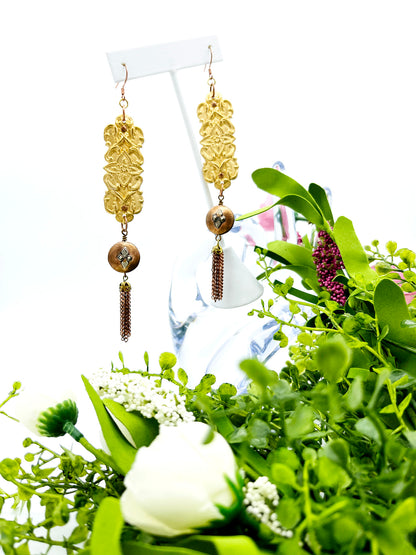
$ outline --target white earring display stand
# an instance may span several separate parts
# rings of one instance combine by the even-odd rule
[[[123,82],[125,78],[125,70],[123,63],[127,66],[129,80],[167,72],[170,74],[199,173],[206,201],[209,209],[214,205],[208,186],[203,177],[201,157],[198,144],[193,133],[192,126],[184,103],[177,76],[179,70],[191,67],[206,65],[210,62],[211,56],[209,46],[211,46],[212,56],[212,63],[222,61],[222,57],[219,42],[216,35],[200,38],[108,53],[107,57],[115,83]],[[241,272],[242,264],[231,250],[227,249],[228,266],[227,273],[235,276],[233,284],[229,288],[229,293],[225,289],[223,299],[220,303],[211,301],[209,293],[204,299],[211,305],[223,308],[232,308],[250,303],[261,296],[263,288],[244,266],[244,279],[239,279],[242,275],[231,266],[238,266]]]
[[[198,144],[193,133],[191,123],[184,103],[177,76],[177,71],[182,69],[209,64],[210,58],[209,46],[212,46],[212,63],[222,61],[222,55],[218,39],[215,35],[206,37],[151,46],[107,53],[108,60],[115,83],[124,82],[125,72],[123,64],[127,66],[129,79],[141,78],[156,74],[168,72],[171,77],[197,167],[202,184],[206,201],[209,209],[213,206],[211,195],[208,187],[202,175],[202,164]]]

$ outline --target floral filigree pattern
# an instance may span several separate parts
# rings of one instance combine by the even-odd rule
[[[233,113],[233,109],[231,103],[217,94],[213,97],[209,94],[205,102],[200,104],[197,110],[197,114],[202,125],[200,131],[202,136],[201,145],[201,154],[205,161],[203,168],[203,175],[205,180],[209,183],[214,183],[215,187],[220,190],[225,190],[231,185],[231,181],[237,177],[238,171],[238,166],[236,158],[234,156],[236,148],[234,144],[235,139],[234,135],[235,129],[230,120]]]
[[[140,190],[142,179],[141,175],[142,171],[143,158],[140,149],[144,141],[142,130],[134,125],[133,119],[127,116],[125,122],[120,114],[116,119],[115,124],[108,125],[104,131],[104,139],[108,150],[105,157],[107,164],[103,169],[107,172],[104,176],[104,182],[108,189],[104,197],[104,204],[106,211],[116,216],[117,221],[124,222],[124,214],[129,222],[141,211],[143,204],[143,196]]]

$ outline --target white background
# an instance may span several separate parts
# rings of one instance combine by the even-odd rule
[[[162,351],[172,349],[167,312],[170,276],[175,258],[197,240],[206,240],[204,197],[169,75],[165,74],[128,82],[125,93],[129,101],[128,113],[144,131],[144,208],[131,225],[129,239],[139,247],[143,261],[132,277],[134,336],[124,347],[118,336],[118,276],[107,264],[107,251],[120,237],[119,223],[103,209],[104,127],[119,115],[119,89],[115,89],[105,52],[217,34],[225,61],[213,66],[218,92],[233,102],[239,175],[227,194],[227,204],[240,213],[255,209],[263,199],[250,180],[251,171],[283,160],[288,174],[306,186],[312,181],[332,189],[335,214],[351,217],[364,244],[375,238],[397,240],[401,246],[415,247],[414,201],[416,136],[415,9],[414,1],[315,0],[202,2],[198,0],[68,2],[19,0],[2,4],[0,28],[0,124],[0,394],[5,395],[14,380],[76,383],[80,373],[89,373],[114,361],[121,346],[128,365],[140,366],[144,350],[149,350],[154,361]],[[207,94],[207,74],[199,67],[181,71],[179,78],[196,136],[200,127],[194,111]]]

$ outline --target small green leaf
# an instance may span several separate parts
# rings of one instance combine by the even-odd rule
[[[294,528],[301,518],[301,514],[298,503],[293,499],[286,497],[280,500],[276,510],[278,519],[281,524],[284,528],[289,530]]]
[[[397,249],[397,242],[389,241],[386,244],[386,248],[390,255],[394,255]]]
[[[371,419],[365,416],[364,418],[358,420],[355,425],[356,430],[358,431],[363,435],[373,440],[378,444],[382,443],[379,431]]]
[[[341,544],[350,544],[361,531],[361,527],[356,521],[349,517],[341,517],[334,522],[333,526],[333,530],[334,536],[337,542]]]
[[[298,405],[295,410],[292,416],[286,420],[286,431],[289,438],[300,438],[305,435],[313,431],[314,427],[314,414],[312,408],[308,406],[302,405]]]
[[[313,339],[311,334],[306,332],[302,332],[298,335],[297,340],[300,344],[302,344],[311,347],[313,346]]]
[[[0,462],[0,475],[6,480],[11,480],[17,477],[20,467],[20,459],[14,459],[6,458]]]
[[[256,359],[246,359],[240,363],[240,367],[254,383],[256,383],[263,387],[270,385],[278,380],[278,377],[276,373],[267,369],[263,364]]]
[[[412,399],[412,393],[409,393],[402,401],[399,405],[398,407],[399,413],[402,416],[407,408],[409,404]]]
[[[147,351],[145,351],[144,356],[144,361],[147,368],[149,367],[149,356]]]
[[[326,487],[339,489],[340,488],[344,489],[350,485],[351,479],[345,470],[328,458],[323,456],[318,459],[318,475],[321,486]]]
[[[175,355],[171,353],[167,352],[165,352],[160,355],[159,359],[159,363],[162,370],[167,370],[172,368],[176,365],[177,361],[177,359]]]
[[[73,529],[68,539],[68,542],[75,544],[80,543],[86,540],[89,534],[89,530],[87,526],[85,525],[80,525],[73,528]]]
[[[364,392],[363,393],[362,378],[358,375],[353,381],[344,397],[346,406],[349,410],[354,411],[358,409],[361,405],[363,400]],[[350,377],[350,374],[347,375]]]
[[[237,390],[235,386],[229,383],[225,383],[221,384],[218,390],[218,391],[221,396],[228,397],[232,397],[236,395],[237,394]]]
[[[344,377],[352,361],[352,352],[346,343],[342,336],[337,335],[333,338],[329,338],[319,348],[316,354],[316,360],[318,368],[326,380],[327,380],[331,383],[336,383]]]
[[[274,463],[271,468],[272,476],[273,481],[278,485],[283,484],[289,485],[292,487],[296,488],[297,484],[296,483],[296,477],[293,469],[283,464],[279,463]]]
[[[389,331],[389,325],[387,324],[385,325],[384,325],[379,337],[379,341],[381,341],[388,335]]]
[[[185,386],[187,385],[188,381],[188,376],[186,372],[181,368],[179,368],[178,373],[178,378],[181,383]]]
[[[329,442],[323,449],[325,456],[343,468],[347,468],[349,460],[349,455],[348,444],[342,439],[336,439]]]
[[[22,501],[26,501],[30,499],[33,495],[33,491],[32,491],[24,486],[23,484],[22,484],[18,486],[18,493],[19,497]]]

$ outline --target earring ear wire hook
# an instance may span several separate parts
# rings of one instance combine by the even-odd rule
[[[208,72],[209,76],[208,83],[210,87],[210,93],[212,93],[212,98],[216,97],[215,96],[215,84],[216,82],[213,76],[211,66],[212,68],[213,56],[213,52],[212,45],[209,45],[208,48],[210,52],[210,59],[208,68]],[[204,72],[206,69],[207,63],[206,65],[205,63]]]
[[[125,86],[127,82],[128,78],[128,71],[127,67],[125,63],[120,64],[125,68],[125,78],[121,88],[121,98],[119,102],[120,107],[122,108],[123,118],[123,123],[127,122],[126,121],[125,110],[128,106],[128,102],[126,98],[125,97]],[[117,87],[119,83],[117,83],[116,85],[116,89]]]
[[[127,82],[128,78],[128,71],[127,67],[125,63],[120,64],[124,67],[125,71],[125,78],[123,84],[121,88],[121,93],[124,98],[125,92],[125,86]],[[117,82],[116,87],[117,88],[119,84],[119,82]]]

